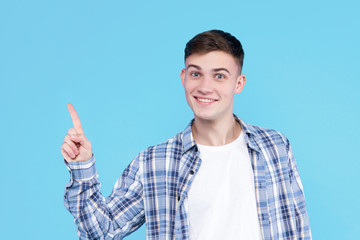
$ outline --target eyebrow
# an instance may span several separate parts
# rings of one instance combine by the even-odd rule
[[[231,74],[229,70],[225,68],[216,68],[211,71],[216,72],[223,71],[227,72],[231,77]],[[201,67],[197,65],[191,64],[190,63],[187,67],[188,70],[191,66],[192,67],[195,68],[199,70],[201,70]]]
[[[230,71],[225,68],[217,68],[212,70],[215,72],[222,71],[226,71],[231,77],[231,75]]]
[[[201,67],[193,64],[189,64],[187,67],[188,70],[190,67],[193,67],[199,70],[201,70]]]

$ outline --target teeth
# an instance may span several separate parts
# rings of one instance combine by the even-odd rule
[[[213,102],[215,100],[203,98],[196,98],[200,101],[203,102],[208,102],[206,103],[210,102]]]

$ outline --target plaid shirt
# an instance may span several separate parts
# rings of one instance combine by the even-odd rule
[[[96,169],[94,155],[90,160],[83,162],[69,162],[67,166],[71,174],[71,179],[65,189],[64,203],[66,207],[74,217],[80,239],[121,239],[137,229],[146,221],[146,235],[148,240],[159,239],[189,239],[189,221],[185,206],[189,189],[201,165],[201,161],[197,147],[192,135],[191,122],[184,131],[164,142],[148,148],[136,156],[115,184],[112,194],[106,198],[101,195],[99,182]],[[235,115],[236,120],[240,123],[244,132],[253,169],[257,206],[258,217],[264,240],[277,239],[311,239],[311,235],[303,189],[294,157],[289,142],[285,136],[276,131],[246,124]]]

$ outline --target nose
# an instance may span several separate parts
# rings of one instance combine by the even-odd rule
[[[213,85],[212,80],[211,78],[207,76],[203,76],[200,80],[199,82],[198,91],[203,94],[205,94],[212,93],[213,89]]]

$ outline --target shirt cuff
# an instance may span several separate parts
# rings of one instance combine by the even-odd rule
[[[95,158],[93,153],[92,158],[86,161],[74,162],[67,162],[65,161],[66,166],[71,174],[71,178],[74,180],[81,180],[79,181],[89,180],[95,177],[97,174],[95,163]]]

